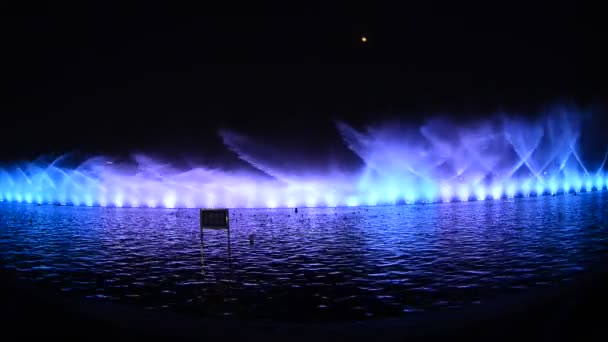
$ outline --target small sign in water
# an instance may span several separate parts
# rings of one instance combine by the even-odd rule
[[[225,229],[229,228],[229,214],[228,209],[200,209],[200,225],[201,229],[205,228],[218,229]]]

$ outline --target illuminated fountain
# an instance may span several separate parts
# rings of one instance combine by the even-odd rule
[[[141,155],[133,156],[134,169],[101,157],[92,158],[74,168],[62,166],[62,157],[50,162],[39,161],[0,169],[0,201],[67,205],[133,207],[294,207],[379,205],[481,200],[594,191],[607,189],[608,179],[604,169],[606,159],[591,169],[581,159],[579,142],[580,132],[577,116],[558,110],[543,119],[532,122],[504,118],[467,127],[457,126],[441,120],[430,121],[421,127],[405,128],[398,125],[375,126],[362,133],[343,123],[338,123],[337,127],[349,149],[364,162],[359,170],[351,172],[330,171],[304,174],[271,166],[247,148],[249,139],[231,132],[221,132],[225,145],[251,166],[251,170],[223,170],[204,167],[180,170]]]

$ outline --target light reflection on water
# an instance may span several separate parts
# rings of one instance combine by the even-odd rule
[[[356,319],[371,317],[403,315],[415,311],[441,309],[482,302],[498,295],[569,279],[608,252],[608,193],[596,192],[587,194],[496,201],[360,208],[307,208],[295,213],[289,209],[255,209],[231,210],[231,230],[205,230],[201,239],[197,210],[62,207],[0,203],[0,251],[3,267],[17,271],[21,277],[36,280],[73,296],[117,301],[152,309],[168,309],[208,315],[225,315],[295,320]]]

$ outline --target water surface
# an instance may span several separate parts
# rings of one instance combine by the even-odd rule
[[[263,317],[281,320],[344,320],[407,315],[417,311],[439,310],[481,303],[501,295],[570,280],[608,252],[608,195],[605,191],[582,194],[509,199],[497,201],[468,202],[359,208],[305,208],[296,213],[291,209],[253,209],[231,210],[231,230],[205,230],[201,236],[197,209],[164,209],[81,207],[0,203],[0,243],[1,267],[15,271],[21,278],[33,280],[70,296],[95,300],[113,301],[155,310],[171,310],[208,316]]]

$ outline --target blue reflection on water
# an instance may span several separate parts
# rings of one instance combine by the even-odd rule
[[[197,210],[42,206],[12,203],[0,203],[0,251],[3,267],[17,271],[21,277],[35,280],[76,296],[131,303],[149,308],[195,312],[200,314],[269,317],[277,319],[345,319],[402,315],[413,311],[455,307],[486,300],[502,294],[569,279],[608,251],[608,193],[591,192],[578,195],[540,197],[379,207],[305,208],[296,213],[287,209],[247,209],[231,211],[230,241],[225,230],[206,230],[200,239]]]

